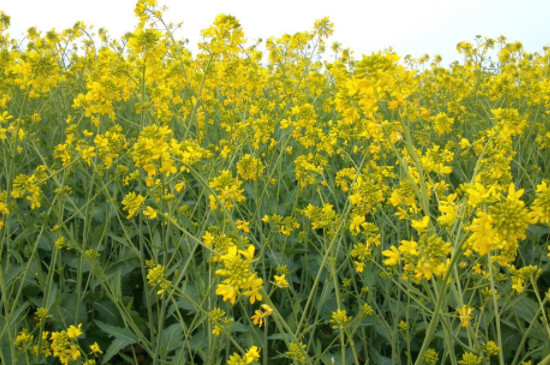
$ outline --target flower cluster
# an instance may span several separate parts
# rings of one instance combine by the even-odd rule
[[[237,177],[233,177],[232,172],[225,170],[220,173],[220,175],[210,181],[209,186],[215,191],[216,195],[209,195],[210,209],[214,210],[219,209],[218,200],[227,210],[231,210],[235,203],[242,202],[247,198],[243,195],[244,189],[240,189],[242,182]]]
[[[224,268],[216,270],[216,275],[226,278],[217,285],[216,294],[222,296],[224,301],[229,300],[234,305],[238,295],[243,295],[249,298],[250,303],[254,304],[256,300],[261,301],[262,297],[260,290],[262,291],[263,279],[257,277],[256,272],[252,270],[252,265],[254,258],[255,247],[251,244],[246,251],[242,250],[238,250],[236,246],[230,247],[225,255],[221,256],[219,259]]]
[[[106,345],[104,362],[205,363],[251,364],[260,360],[260,349],[251,342],[261,337],[263,362],[328,363],[410,362],[474,364],[499,359],[499,363],[544,362],[547,319],[548,293],[550,198],[550,123],[550,47],[537,54],[525,51],[519,42],[477,37],[475,44],[460,42],[457,48],[463,60],[444,67],[441,57],[400,58],[391,48],[355,59],[351,50],[325,43],[334,29],[327,17],[316,22],[312,31],[249,42],[237,17],[221,13],[203,32],[197,52],[192,53],[177,35],[180,25],[167,22],[156,0],[138,0],[135,9],[137,27],[117,40],[80,22],[64,31],[28,29],[23,43],[9,37],[10,17],[0,12],[0,218],[0,284],[3,296],[0,325],[7,362],[93,363]]]
[[[58,359],[60,363],[66,365],[76,362],[83,357],[88,357],[79,345],[77,339],[83,335],[82,324],[77,325],[79,326],[70,325],[66,330],[49,332],[50,331],[41,331],[41,341],[35,340],[35,336],[29,333],[27,329],[23,329],[18,335],[14,343],[18,347],[19,351],[30,351],[35,355],[39,354],[44,357],[53,357]],[[90,354],[95,357],[103,352],[95,341],[90,347]],[[42,311],[38,311],[37,315],[45,319],[44,312],[48,311],[42,308]],[[89,359],[83,362],[90,365],[95,363],[94,359]]]

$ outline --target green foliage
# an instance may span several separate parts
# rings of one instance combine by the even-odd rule
[[[9,38],[4,13],[0,20],[0,214],[0,363],[300,364],[490,363],[517,364],[550,362],[549,290],[550,156],[549,91],[550,53],[525,53],[519,43],[477,38],[475,44],[463,42],[457,45],[465,60],[442,68],[439,58],[402,59],[390,50],[355,59],[337,46],[327,58],[325,42],[333,27],[327,18],[316,22],[314,30],[267,40],[264,55],[259,44],[246,45],[243,31],[235,17],[221,14],[204,32],[199,54],[193,55],[173,36],[175,27],[164,22],[161,9],[151,0],[137,3],[138,24],[134,32],[114,41],[100,30],[98,44],[81,22],[61,33],[30,30],[23,44]]]

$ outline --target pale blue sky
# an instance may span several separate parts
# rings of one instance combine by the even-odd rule
[[[176,35],[190,40],[190,44],[195,45],[200,39],[200,30],[211,24],[217,14],[224,13],[235,15],[243,26],[247,38],[251,40],[311,29],[315,20],[327,16],[336,24],[333,39],[354,50],[356,57],[392,46],[402,56],[409,53],[416,57],[426,53],[433,55],[438,53],[443,56],[444,64],[448,64],[457,58],[456,45],[461,40],[473,41],[476,34],[493,38],[504,35],[511,41],[521,40],[528,52],[541,51],[544,45],[550,45],[550,0],[462,0],[458,1],[430,0],[357,1],[353,0],[282,0],[274,1],[252,0],[159,0],[159,4],[164,4],[170,7],[165,17],[171,22],[184,22],[183,29]],[[72,26],[77,19],[98,27],[106,27],[111,35],[117,37],[133,29],[135,23],[134,12],[135,0],[0,0],[0,9],[12,17],[11,35],[19,39],[28,26],[36,26],[43,31],[54,27],[59,30]]]

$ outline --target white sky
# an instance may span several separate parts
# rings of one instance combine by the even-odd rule
[[[374,0],[279,0],[275,1],[249,0],[158,0],[159,4],[167,5],[166,19],[175,23],[183,21],[183,28],[176,36],[189,39],[192,51],[200,38],[200,30],[209,26],[218,13],[235,15],[242,25],[247,39],[252,40],[312,29],[315,20],[328,15],[335,26],[335,33],[331,41],[338,41],[355,52],[355,57],[392,46],[400,56],[411,54],[417,58],[425,53],[442,55],[445,65],[457,59],[456,44],[463,40],[473,42],[476,34],[493,38],[503,35],[510,41],[520,40],[528,52],[542,51],[543,45],[550,45],[550,0]],[[10,35],[19,40],[27,28],[34,26],[41,30],[70,28],[78,19],[96,28],[106,27],[110,35],[117,38],[126,32],[131,31],[136,23],[133,10],[137,0],[0,0],[0,9],[11,16]]]

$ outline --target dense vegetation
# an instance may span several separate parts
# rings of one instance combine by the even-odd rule
[[[82,22],[62,32],[29,30],[23,43],[8,35],[9,17],[2,12],[0,23],[0,353],[1,363],[260,364],[513,364],[550,363],[549,287],[550,157],[550,48],[533,54],[524,51],[521,44],[483,38],[457,45],[463,60],[444,68],[440,58],[402,59],[390,49],[357,59],[338,44],[325,47],[333,27],[327,18],[317,21],[313,30],[250,44],[236,18],[222,14],[203,32],[198,54],[193,55],[173,33],[177,26],[163,22],[162,11],[152,0],[140,0],[135,9],[138,20],[134,31],[115,41],[102,29],[95,35]]]

